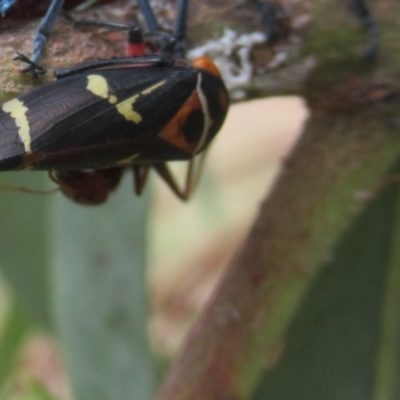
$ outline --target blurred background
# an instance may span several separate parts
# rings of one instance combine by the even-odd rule
[[[153,307],[150,323],[152,336],[157,349],[167,355],[172,355],[181,342],[188,326],[210,296],[226,263],[230,261],[246,236],[261,203],[268,193],[268,187],[272,184],[281,164],[295,142],[307,117],[306,106],[299,97],[277,97],[236,104],[231,107],[226,122],[210,148],[204,172],[197,191],[189,203],[183,205],[161,181],[154,179],[155,183],[149,238],[150,271],[149,276]]]

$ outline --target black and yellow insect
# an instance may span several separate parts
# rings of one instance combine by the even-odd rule
[[[210,59],[203,57],[189,63],[162,50],[160,54],[141,54],[140,43],[134,43],[129,57],[97,61],[62,70],[56,71],[57,80],[27,93],[4,104],[0,109],[0,171],[22,169],[49,170],[53,180],[57,182],[64,193],[79,203],[98,204],[104,202],[109,192],[117,186],[123,170],[130,167],[134,169],[137,193],[141,191],[149,168],[155,169],[167,182],[176,194],[183,198],[188,196],[189,189],[179,190],[165,163],[174,160],[193,160],[194,156],[205,149],[221,127],[229,106],[228,94],[217,68]],[[187,18],[182,11],[179,18]]]

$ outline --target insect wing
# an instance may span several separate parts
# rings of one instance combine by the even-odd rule
[[[132,162],[138,160],[147,162],[189,158],[191,155],[183,149],[158,137],[164,126],[174,117],[196,88],[199,72],[195,68],[184,67],[140,68],[136,67],[98,70],[68,77],[36,89],[18,98],[4,104],[0,112],[0,170],[27,168],[38,169],[61,169],[100,168]]]

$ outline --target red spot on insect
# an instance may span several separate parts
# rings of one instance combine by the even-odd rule
[[[126,49],[126,55],[129,56],[140,56],[144,55],[146,50],[145,49],[144,43],[133,43],[135,44],[128,43]]]

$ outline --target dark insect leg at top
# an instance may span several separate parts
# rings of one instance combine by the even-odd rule
[[[143,14],[146,21],[147,26],[150,32],[157,32],[161,31],[160,25],[159,25],[157,20],[149,3],[147,0],[137,0],[139,6]]]
[[[17,58],[29,64],[23,71],[38,73],[45,73],[45,68],[40,65],[40,62],[44,48],[56,20],[61,12],[65,0],[52,0],[50,5],[38,28],[36,36],[33,42],[33,49],[31,62],[19,56]],[[369,35],[369,46],[362,56],[368,59],[376,59],[378,55],[378,32],[376,23],[367,5],[365,0],[350,0],[350,4],[352,9],[358,17],[362,20],[363,24]],[[266,31],[268,37],[268,41],[272,41],[280,36],[280,30],[276,14],[277,9],[275,4],[267,1],[259,0],[253,0],[261,16],[263,26]],[[175,55],[178,58],[182,58],[185,52],[185,43],[188,0],[178,0],[178,11],[174,36],[176,40]],[[160,32],[161,28],[147,0],[138,0],[139,6],[146,20],[146,23],[150,32]],[[14,3],[12,1],[2,3],[1,11],[4,15],[5,11]]]
[[[38,28],[36,36],[33,42],[33,46],[32,63],[28,63],[28,66],[22,71],[26,72],[43,73],[47,70],[40,65],[40,62],[45,45],[49,37],[51,31],[57,18],[61,12],[65,0],[52,0],[50,5]]]
[[[52,0],[50,5],[38,28],[33,44],[32,56],[31,60],[18,55],[17,59],[27,63],[29,65],[22,71],[27,72],[33,72],[37,74],[45,73],[45,69],[40,63],[46,42],[49,37],[57,18],[61,12],[65,0]],[[177,58],[183,57],[185,52],[186,26],[187,11],[188,5],[188,0],[178,0],[178,12],[174,36],[176,41],[176,47],[175,54]],[[145,18],[147,26],[150,32],[155,33],[160,32],[161,28],[156,18],[148,1],[146,0],[138,0],[138,4]],[[109,28],[113,25],[115,30],[118,24],[109,24]]]
[[[187,24],[188,4],[188,0],[178,0],[178,5],[177,16],[174,35],[176,40],[175,51],[175,57],[180,58],[184,57],[186,49],[186,36]]]
[[[0,0],[0,13],[2,17],[4,17],[8,9],[14,4],[16,0]]]
[[[186,34],[187,24],[188,4],[188,0],[178,0],[177,9],[177,14],[175,27],[173,36],[175,43],[175,47],[174,54],[176,59],[184,57],[186,49]],[[145,18],[146,22],[149,32],[155,34],[162,31],[162,30],[158,22],[148,1],[149,0],[138,0],[138,4]]]

